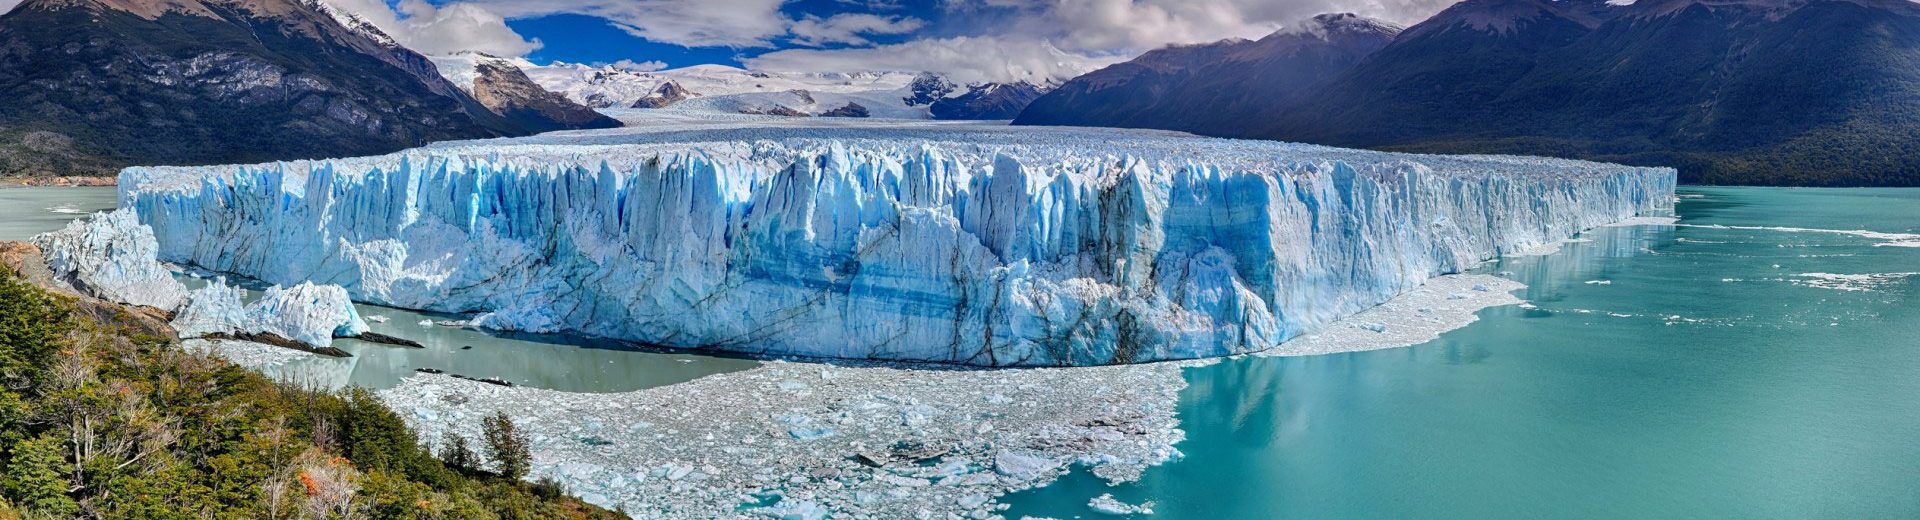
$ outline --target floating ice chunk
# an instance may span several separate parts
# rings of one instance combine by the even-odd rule
[[[761,516],[783,520],[824,520],[830,516],[826,510],[814,502],[803,500],[783,500],[771,506],[751,509],[753,513]]]
[[[176,310],[186,299],[186,290],[158,260],[159,246],[151,229],[141,223],[132,210],[122,210],[95,214],[92,218],[73,221],[62,229],[34,237],[33,242],[42,249],[49,268],[57,279],[74,284],[76,288],[93,296],[114,302],[152,307],[168,311]]]
[[[1108,492],[1090,500],[1088,504],[1089,508],[1097,512],[1110,515],[1149,515],[1153,513],[1152,507],[1154,503],[1150,501],[1139,505],[1129,504],[1119,501]]]
[[[1004,450],[995,455],[994,462],[995,472],[1017,480],[1030,481],[1038,479],[1052,471],[1059,466],[1059,462],[1043,456]]]
[[[226,285],[223,279],[190,293],[187,303],[171,323],[182,337],[199,337],[215,334],[247,334],[270,333],[315,347],[330,347],[332,338],[358,336],[369,329],[350,302],[345,290],[337,286],[304,283],[291,287],[271,287],[253,304],[244,303],[245,290]]]

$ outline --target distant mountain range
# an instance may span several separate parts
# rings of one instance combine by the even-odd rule
[[[1920,185],[1920,101],[1920,7],[1905,0],[1643,0],[1622,6],[1598,0],[1467,0],[1382,42],[1391,28],[1351,17],[1321,17],[1315,24],[1262,39],[1166,49],[1072,80],[1028,107],[1015,123],[1166,128],[1220,136],[1263,138],[1417,152],[1553,155],[1680,168],[1683,181],[1725,184],[1841,185]]]
[[[465,89],[443,78],[431,60],[401,46],[363,20],[314,0],[28,0],[0,18],[0,175],[107,175],[126,165],[230,163],[382,153],[439,140],[520,135],[548,129],[618,125],[613,120],[554,104],[566,99],[526,90],[532,84],[508,71],[487,71]]]
[[[1212,129],[1253,127],[1272,117],[1272,108],[1294,105],[1317,84],[1351,68],[1392,41],[1401,29],[1385,23],[1346,14],[1318,16],[1303,26],[1277,32],[1257,41],[1235,39],[1209,44],[1172,47],[1151,51],[1133,60],[1085,74],[1040,97],[1019,115],[1016,124],[1159,128],[1209,133]]]
[[[520,59],[518,64],[534,81],[581,104],[598,108],[665,108],[705,112],[807,116],[845,115],[864,111],[870,117],[909,119],[999,120],[1012,119],[1047,87],[1026,83],[987,83],[959,86],[936,74],[900,72],[837,73],[833,72],[765,72],[720,65],[702,65],[662,71],[634,71],[608,66],[557,63],[541,66]]]

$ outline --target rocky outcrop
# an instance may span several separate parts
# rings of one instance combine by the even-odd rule
[[[433,58],[441,73],[465,89],[479,103],[493,113],[531,132],[620,127],[619,121],[572,101],[564,96],[548,91],[528,78],[520,68],[508,60],[477,53],[465,53],[457,55]]]
[[[654,91],[647,96],[635,101],[630,108],[653,109],[664,108],[692,97],[694,94],[681,87],[677,82],[667,81],[658,86]]]
[[[850,102],[845,105],[820,114],[821,117],[831,117],[864,118],[869,117],[870,113],[866,107],[854,102]]]
[[[808,117],[811,115],[784,105],[774,105],[767,107],[745,107],[740,109],[738,113],[750,115],[766,115],[786,117]]]

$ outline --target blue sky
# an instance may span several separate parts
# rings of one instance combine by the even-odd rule
[[[640,69],[717,63],[772,71],[927,71],[943,73],[958,82],[1062,80],[1166,45],[1209,42],[1227,38],[1258,38],[1323,13],[1352,12],[1408,26],[1458,0],[322,0],[363,17],[415,50],[430,54],[469,50],[546,62],[619,63]]]
[[[674,67],[701,64],[720,64],[744,66],[740,59],[783,49],[810,48],[833,49],[855,47],[845,42],[826,42],[816,45],[798,45],[790,41],[775,40],[772,47],[743,48],[724,46],[691,47],[670,43],[657,42],[632,34],[599,17],[576,14],[556,14],[508,21],[507,25],[520,35],[541,42],[542,46],[525,56],[536,63],[555,61],[598,64],[612,63],[622,60],[643,61],[659,61]],[[923,21],[921,27],[902,34],[865,34],[860,37],[877,45],[894,44],[939,33],[942,28],[938,23],[945,13],[933,2],[901,3],[894,6],[871,7],[835,0],[801,0],[781,6],[779,11],[793,19],[804,19],[809,16],[825,19],[844,13],[862,13]]]

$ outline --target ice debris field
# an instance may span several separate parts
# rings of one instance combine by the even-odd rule
[[[387,156],[242,166],[129,168],[120,174],[121,204],[154,230],[160,259],[289,286],[307,282],[343,287],[355,300],[406,308],[472,314],[474,325],[505,330],[578,333],[672,347],[773,355],[1013,366],[1093,365],[1229,355],[1264,350],[1480,261],[1562,240],[1586,229],[1672,208],[1674,170],[1535,158],[1419,156],[1140,131],[868,122],[816,126],[722,119],[654,122],[615,130],[558,133],[519,139],[444,143]]]

